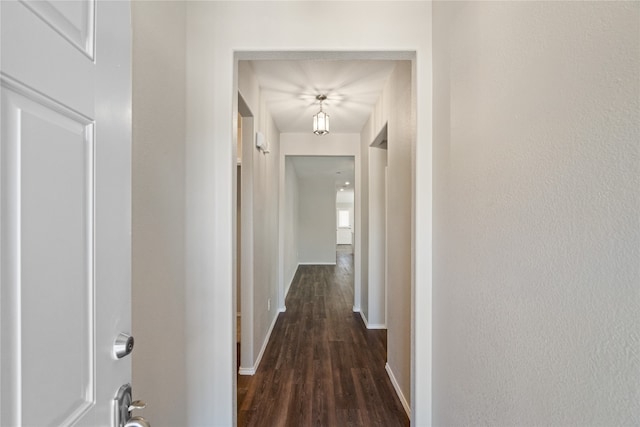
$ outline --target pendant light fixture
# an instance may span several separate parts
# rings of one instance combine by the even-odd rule
[[[313,116],[313,130],[314,134],[319,135],[324,135],[329,133],[329,115],[322,111],[322,102],[327,99],[326,95],[322,94],[315,97],[320,103],[320,110],[317,114]]]

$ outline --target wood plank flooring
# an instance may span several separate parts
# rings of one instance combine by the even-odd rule
[[[254,376],[238,376],[238,426],[409,426],[409,421],[385,371],[386,353],[386,330],[366,330],[359,313],[353,313],[353,255],[345,250],[338,250],[336,266],[299,266],[286,301],[287,312],[280,314],[257,372]]]

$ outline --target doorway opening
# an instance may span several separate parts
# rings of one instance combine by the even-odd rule
[[[348,222],[354,257],[355,270],[353,311],[358,312],[369,329],[388,329],[391,343],[387,356],[387,372],[408,414],[415,364],[412,341],[415,334],[415,321],[413,315],[413,298],[415,286],[414,239],[415,179],[413,153],[415,149],[415,62],[411,53],[398,60],[399,53],[394,53],[393,81],[389,83],[366,124],[355,138],[355,175],[352,181],[363,187],[362,195],[354,191],[353,220]],[[254,373],[262,353],[256,351],[260,346],[264,349],[278,314],[272,311],[272,303],[277,311],[286,311],[285,296],[298,264],[305,261],[299,254],[305,250],[299,246],[292,250],[286,230],[293,224],[285,218],[290,207],[286,205],[287,170],[293,167],[292,159],[310,153],[301,149],[307,136],[290,132],[280,132],[278,136],[268,135],[269,146],[274,145],[271,154],[279,157],[278,243],[273,267],[277,269],[277,300],[271,298],[269,293],[264,293],[264,298],[253,294],[247,307],[252,304],[251,324],[258,322],[258,316],[264,316],[264,321],[259,321],[268,331],[264,344],[254,336],[247,348],[253,346],[252,368]],[[236,53],[237,69],[256,68],[245,63],[254,63],[264,59],[314,58],[314,53],[294,54]],[[345,227],[339,227],[340,211],[337,204],[339,188],[335,187],[332,195],[334,204],[332,214],[333,228],[330,233],[335,263],[337,242],[347,240]],[[250,135],[251,149],[255,153],[256,132],[271,133],[276,123],[267,113],[259,111],[255,132]],[[243,266],[240,272],[240,298],[243,302],[251,291],[243,288],[245,271]],[[234,78],[236,92],[248,79],[239,72]],[[339,135],[324,136],[321,141],[330,145]],[[268,104],[260,93],[260,108],[268,109]],[[374,174],[377,186],[371,191],[368,186]],[[241,181],[249,165],[242,161]],[[254,218],[258,215],[271,216],[269,211],[254,212]],[[241,330],[245,328],[244,305],[242,308]],[[396,288],[387,292],[388,283],[393,283]],[[383,132],[385,148],[381,146],[380,136]],[[242,216],[248,208],[241,202]],[[242,181],[242,193],[249,191]],[[242,254],[246,238],[241,237]],[[244,352],[241,344],[241,372]],[[265,180],[272,182],[267,169]],[[342,60],[347,60],[343,54],[335,54]],[[354,54],[355,60],[362,59],[362,55]],[[322,59],[331,55],[323,52]],[[297,204],[298,209],[308,204]],[[373,211],[371,203],[377,203]],[[254,83],[261,84],[256,77]]]

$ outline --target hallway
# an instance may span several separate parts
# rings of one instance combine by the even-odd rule
[[[409,421],[385,371],[386,351],[386,330],[366,330],[358,313],[352,312],[353,296],[353,255],[349,245],[341,245],[337,252],[337,265],[304,265],[299,267],[286,300],[287,311],[280,314],[259,368],[254,376],[238,376],[238,426],[375,426],[409,426]]]

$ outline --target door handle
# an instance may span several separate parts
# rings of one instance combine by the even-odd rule
[[[146,404],[145,402],[140,400],[132,401],[128,408],[129,412],[133,411],[135,409],[142,409],[146,408]]]
[[[128,420],[124,426],[125,427],[150,427],[150,423],[145,419],[143,417],[135,416]]]

